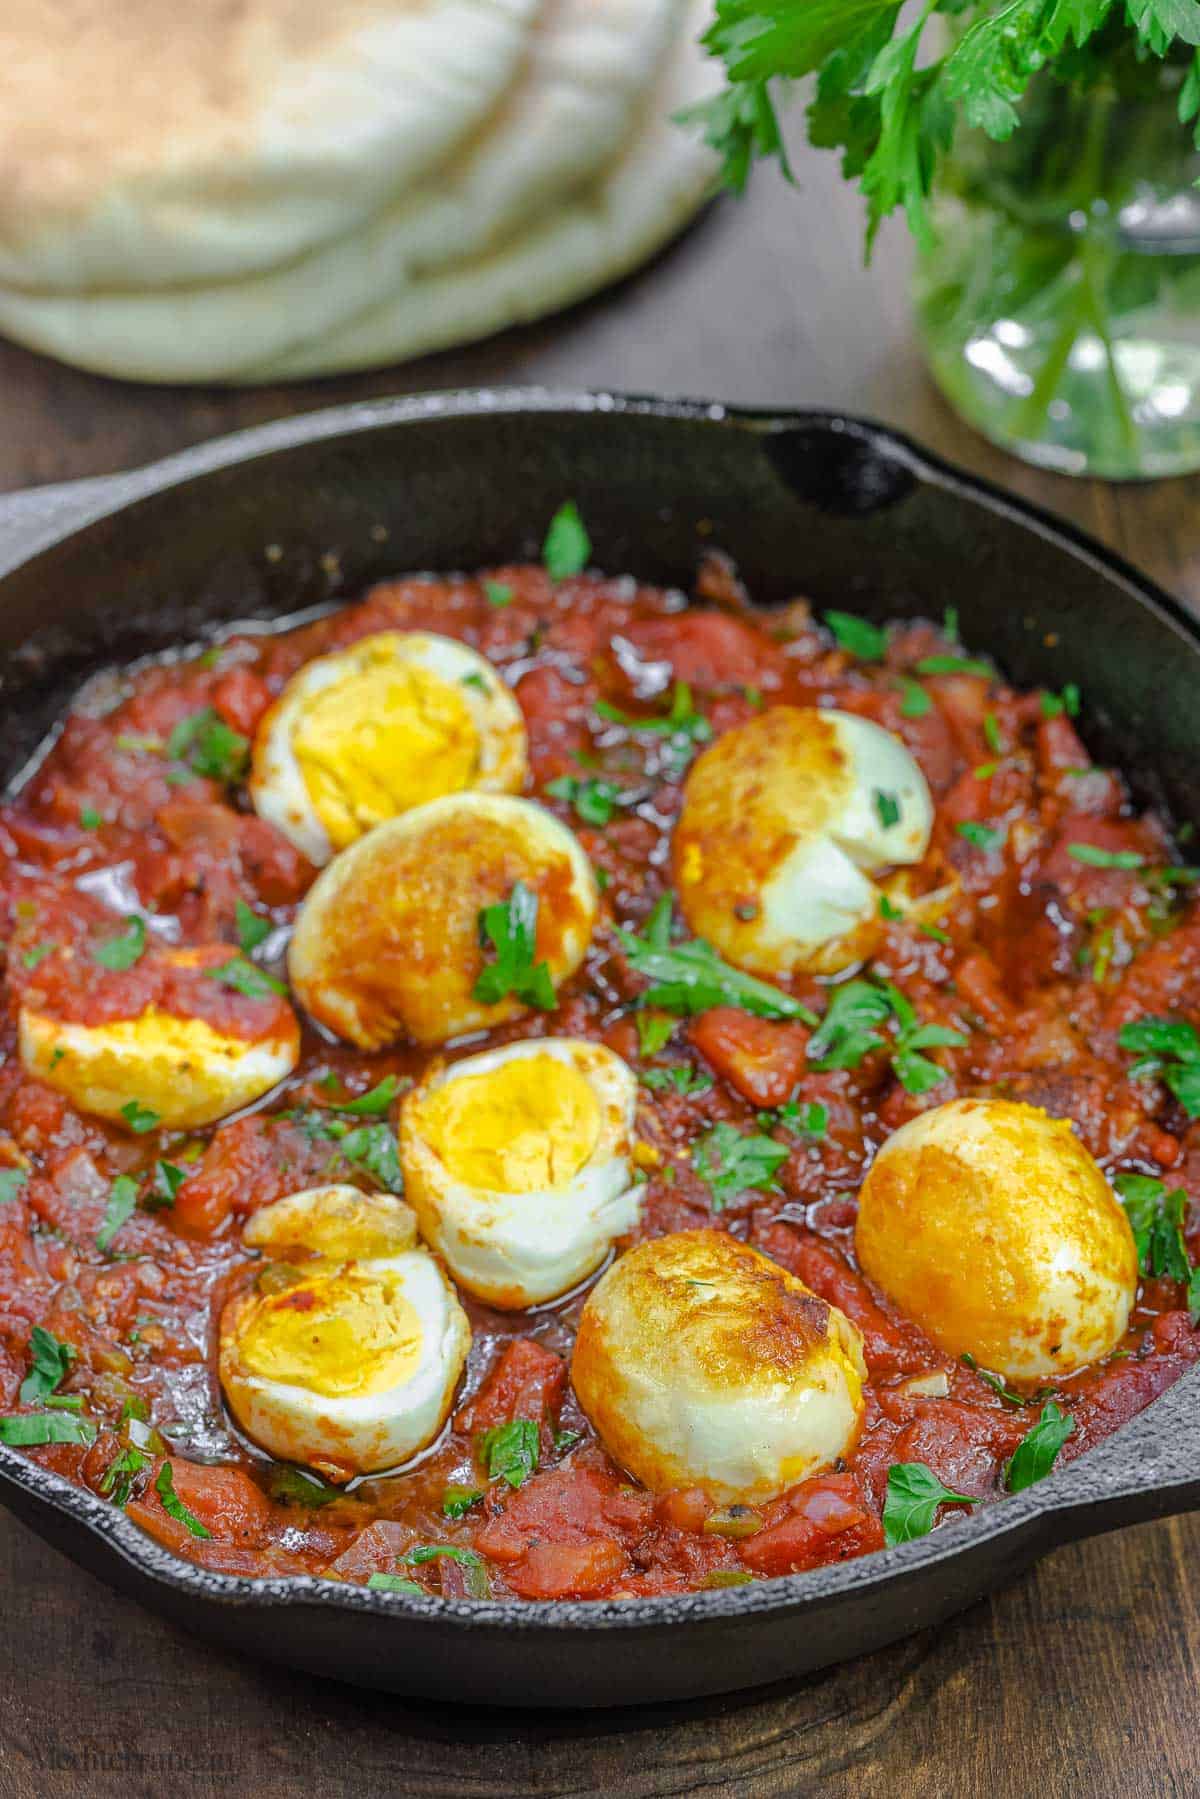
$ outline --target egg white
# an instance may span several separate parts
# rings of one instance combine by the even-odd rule
[[[414,1239],[411,1212],[399,1202],[334,1186],[293,1195],[257,1213],[247,1225],[245,1240],[290,1261],[296,1285],[241,1294],[226,1306],[220,1324],[219,1378],[234,1417],[250,1438],[278,1458],[311,1466],[338,1480],[397,1466],[431,1444],[445,1423],[471,1345],[470,1325],[438,1262],[422,1247],[402,1247]],[[312,1340],[331,1339],[330,1313],[340,1303],[361,1301],[347,1332],[328,1344],[327,1373],[342,1390],[323,1390],[317,1379],[283,1378],[263,1366],[262,1336],[270,1317],[298,1293],[313,1309],[292,1314],[304,1330],[312,1319]],[[368,1350],[377,1347],[381,1356],[414,1341],[399,1377],[385,1385],[371,1379]],[[400,1327],[396,1342],[353,1337],[356,1318]],[[312,1357],[319,1369],[322,1349],[315,1348]],[[346,1249],[372,1252],[344,1257]]]
[[[692,764],[671,849],[681,908],[693,932],[711,943],[734,965],[769,978],[806,970],[831,974],[870,954],[878,937],[880,888],[871,877],[920,860],[927,849],[933,822],[932,799],[920,768],[900,740],[868,720],[835,710],[779,706],[765,711],[720,737]]]
[[[431,1045],[520,1016],[531,1008],[514,993],[492,1002],[475,998],[474,986],[494,953],[480,942],[479,915],[489,906],[508,903],[518,881],[538,897],[536,960],[545,960],[556,987],[577,969],[588,947],[599,900],[589,860],[572,832],[543,807],[517,797],[470,792],[432,801],[376,828],[339,855],[319,876],[299,910],[289,953],[289,970],[295,994],[313,1017],[343,1039],[369,1049],[404,1039]]]
[[[856,1229],[856,1252],[862,1268],[944,1351],[956,1356],[970,1352],[982,1366],[1016,1382],[1066,1376],[1111,1352],[1125,1334],[1137,1289],[1137,1256],[1127,1218],[1101,1171],[1068,1124],[1026,1104],[990,1099],[958,1099],[920,1114],[892,1135],[878,1153],[860,1192]]]
[[[698,1485],[719,1503],[765,1501],[830,1466],[853,1446],[862,1424],[864,1367],[860,1334],[847,1318],[766,1257],[725,1233],[701,1229],[644,1241],[619,1258],[597,1283],[583,1309],[572,1362],[572,1379],[578,1400],[613,1458],[653,1491]]]
[[[469,788],[495,792],[520,791],[528,769],[523,715],[509,687],[486,659],[460,641],[428,632],[379,632],[307,663],[291,678],[258,727],[249,790],[256,810],[319,866],[371,827],[444,793]],[[322,730],[308,741],[319,711]]]
[[[127,1127],[122,1110],[132,1102],[155,1113],[165,1129],[192,1129],[211,1124],[260,1098],[291,1073],[300,1057],[299,1026],[289,1007],[280,1002],[271,1025],[256,1039],[220,1032],[204,1019],[172,1013],[153,1006],[130,1018],[88,1025],[61,1019],[29,1002],[18,1013],[19,1047],[23,1068],[66,1096],[80,1110]],[[163,951],[164,958],[187,964],[203,952],[184,949]]]
[[[577,1286],[601,1264],[616,1239],[634,1227],[640,1212],[640,1189],[634,1180],[633,1137],[637,1098],[636,1078],[622,1059],[601,1045],[579,1039],[547,1038],[512,1044],[433,1070],[401,1103],[400,1146],[406,1193],[416,1210],[424,1238],[442,1256],[459,1285],[497,1308],[518,1309],[551,1300]],[[546,1060],[585,1083],[595,1103],[595,1139],[572,1148],[584,1158],[563,1181],[514,1191],[457,1177],[430,1138],[434,1109],[458,1088],[482,1121],[490,1081],[525,1064],[536,1077],[537,1087],[520,1094],[524,1115],[511,1117],[512,1140],[497,1153],[478,1155],[478,1164],[504,1174],[505,1150],[551,1159],[564,1145],[554,1126],[554,1072],[543,1067]],[[469,1109],[461,1119],[461,1142],[442,1145],[452,1160],[471,1145],[473,1117]],[[503,1112],[493,1123],[505,1129]]]

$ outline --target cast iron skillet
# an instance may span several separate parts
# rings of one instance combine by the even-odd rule
[[[243,618],[268,618],[347,593],[398,570],[471,568],[533,554],[547,519],[566,495],[580,501],[601,567],[686,587],[703,544],[725,548],[766,606],[797,594],[882,618],[958,608],[965,642],[992,653],[1018,683],[1081,684],[1091,748],[1135,775],[1141,798],[1170,806],[1178,820],[1200,817],[1194,719],[1200,695],[1200,632],[1172,601],[1080,535],[866,422],[812,413],[734,413],[717,406],[570,394],[476,392],[400,400],[317,413],[194,449],[145,471],[0,499],[0,697],[4,774],[16,772],[85,674]],[[505,1705],[602,1706],[702,1695],[768,1682],[868,1651],[952,1614],[1063,1542],[1200,1503],[1200,1369],[1101,1445],[1023,1494],[946,1524],[925,1539],[834,1567],[743,1588],[605,1604],[479,1604],[378,1593],[312,1578],[253,1581],[202,1572],[156,1546],[114,1508],[0,1446],[0,1497],[29,1525],[82,1564],[190,1629],[258,1656],[404,1694]]]

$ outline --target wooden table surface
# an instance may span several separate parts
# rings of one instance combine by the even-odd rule
[[[945,1626],[858,1662],[764,1693],[637,1712],[505,1715],[405,1702],[292,1675],[207,1649],[108,1591],[0,1514],[0,1797],[250,1794],[321,1799],[344,1792],[485,1795],[843,1794],[883,1796],[1188,1795],[1199,1793],[1200,1522],[1171,1520],[1058,1551],[1025,1580]],[[800,155],[798,194],[764,176],[743,204],[722,203],[649,271],[572,314],[468,349],[358,378],[248,391],[138,389],[78,374],[0,344],[0,489],[115,470],[234,428],[363,396],[482,383],[584,385],[699,395],[746,403],[828,405],[875,415],[1082,524],[1200,608],[1200,480],[1119,489],[1040,476],[993,452],[952,417],[928,384],[910,340],[906,292],[907,247],[900,232],[886,234],[872,270],[862,272],[859,210],[826,158]]]

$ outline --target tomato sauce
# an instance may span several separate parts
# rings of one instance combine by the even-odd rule
[[[838,646],[804,603],[756,614],[728,569],[712,558],[693,598],[587,576],[554,583],[535,566],[488,571],[512,598],[490,604],[481,579],[396,579],[324,618],[279,633],[247,634],[94,684],[82,696],[30,780],[0,811],[0,895],[6,958],[0,1080],[0,1411],[19,1415],[35,1324],[76,1351],[58,1391],[98,1428],[95,1442],[30,1448],[30,1456],[119,1504],[153,1537],[201,1566],[241,1575],[312,1573],[363,1583],[424,1544],[472,1551],[401,1568],[427,1592],[549,1598],[657,1594],[782,1574],[878,1549],[889,1466],[919,1460],[955,1491],[987,1503],[1003,1497],[1003,1467],[1039,1414],[968,1364],[951,1361],[856,1271],[852,1240],[857,1186],[883,1139],[918,1110],[962,1094],[1003,1094],[1070,1118],[1107,1172],[1157,1176],[1186,1193],[1188,1250],[1199,1250],[1200,1127],[1158,1081],[1132,1077],[1119,1028],[1142,1014],[1200,1018],[1200,922],[1184,874],[1155,875],[1183,861],[1162,818],[1135,810],[1121,776],[1093,766],[1064,698],[1019,692],[968,667],[915,678],[921,659],[969,660],[952,635],[926,621],[895,626],[881,660],[863,662]],[[599,1039],[656,1079],[641,1087],[639,1135],[650,1151],[640,1236],[705,1225],[736,1233],[778,1260],[859,1325],[870,1371],[865,1428],[847,1463],[764,1506],[717,1511],[698,1489],[650,1495],[610,1462],[571,1395],[568,1359],[583,1294],[515,1316],[467,1302],[475,1343],[451,1425],[413,1467],[334,1488],[272,1463],[232,1427],[215,1376],[215,1325],[225,1299],[256,1272],[239,1232],[255,1208],[330,1176],[373,1183],[309,1122],[333,1093],[361,1095],[387,1074],[415,1078],[425,1058],[405,1049],[368,1057],[308,1029],[296,1075],[249,1114],[188,1135],[111,1129],[21,1070],[16,1008],[30,997],[81,1023],[128,1016],[162,1002],[253,1038],[276,1003],[182,972],[97,967],[84,953],[136,911],[160,944],[236,943],[239,901],[272,925],[258,961],[281,978],[288,925],[316,871],[247,805],[240,767],[173,751],[199,714],[247,738],[285,682],[306,660],[381,629],[430,629],[460,637],[488,657],[512,685],[527,721],[533,793],[575,828],[603,884],[601,920],[584,968],[561,992],[559,1009],[493,1033],[494,1042],[548,1031]],[[596,714],[598,700],[633,718],[662,719],[682,683],[687,704],[718,734],[772,703],[835,704],[897,733],[919,760],[937,805],[933,843],[918,875],[929,902],[921,917],[891,920],[872,968],[899,986],[925,1022],[953,1026],[963,1044],[934,1052],[944,1077],[923,1095],[908,1093],[879,1052],[851,1071],[812,1072],[806,1027],[720,1007],[677,1025],[666,1047],[644,1056],[632,1007],[645,983],[629,969],[612,926],[640,928],[669,884],[669,840],[693,743]],[[1080,1454],[1163,1391],[1200,1353],[1179,1282],[1145,1281],[1126,1341],[1107,1362],[1054,1386],[1076,1423],[1062,1456]],[[689,1147],[718,1122],[771,1134],[788,1149],[770,1190],[737,1194],[718,1207]],[[537,1467],[520,1485],[487,1477],[481,1434],[520,1418],[536,1427]],[[604,778],[623,792],[610,822],[591,826],[545,790],[561,776]],[[135,1179],[141,1202],[100,1248],[114,1180]],[[809,1133],[774,1115],[777,1107],[820,1108],[825,1128]],[[144,1449],[128,1482],[113,1472],[132,1439]],[[155,1184],[162,1159],[185,1173],[173,1196]],[[825,986],[801,979],[792,991],[820,1012]],[[1067,852],[1081,842],[1105,853],[1095,864]]]

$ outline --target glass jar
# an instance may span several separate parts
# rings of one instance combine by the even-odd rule
[[[939,178],[933,206],[933,240],[918,256],[915,295],[920,334],[933,375],[950,402],[977,430],[1026,460],[1060,472],[1128,480],[1200,469],[1200,155],[1178,112],[1187,63],[1141,64],[1116,56],[1106,85],[1081,93],[1046,74],[1036,79],[1021,105],[1021,125],[1003,144],[963,131]]]

